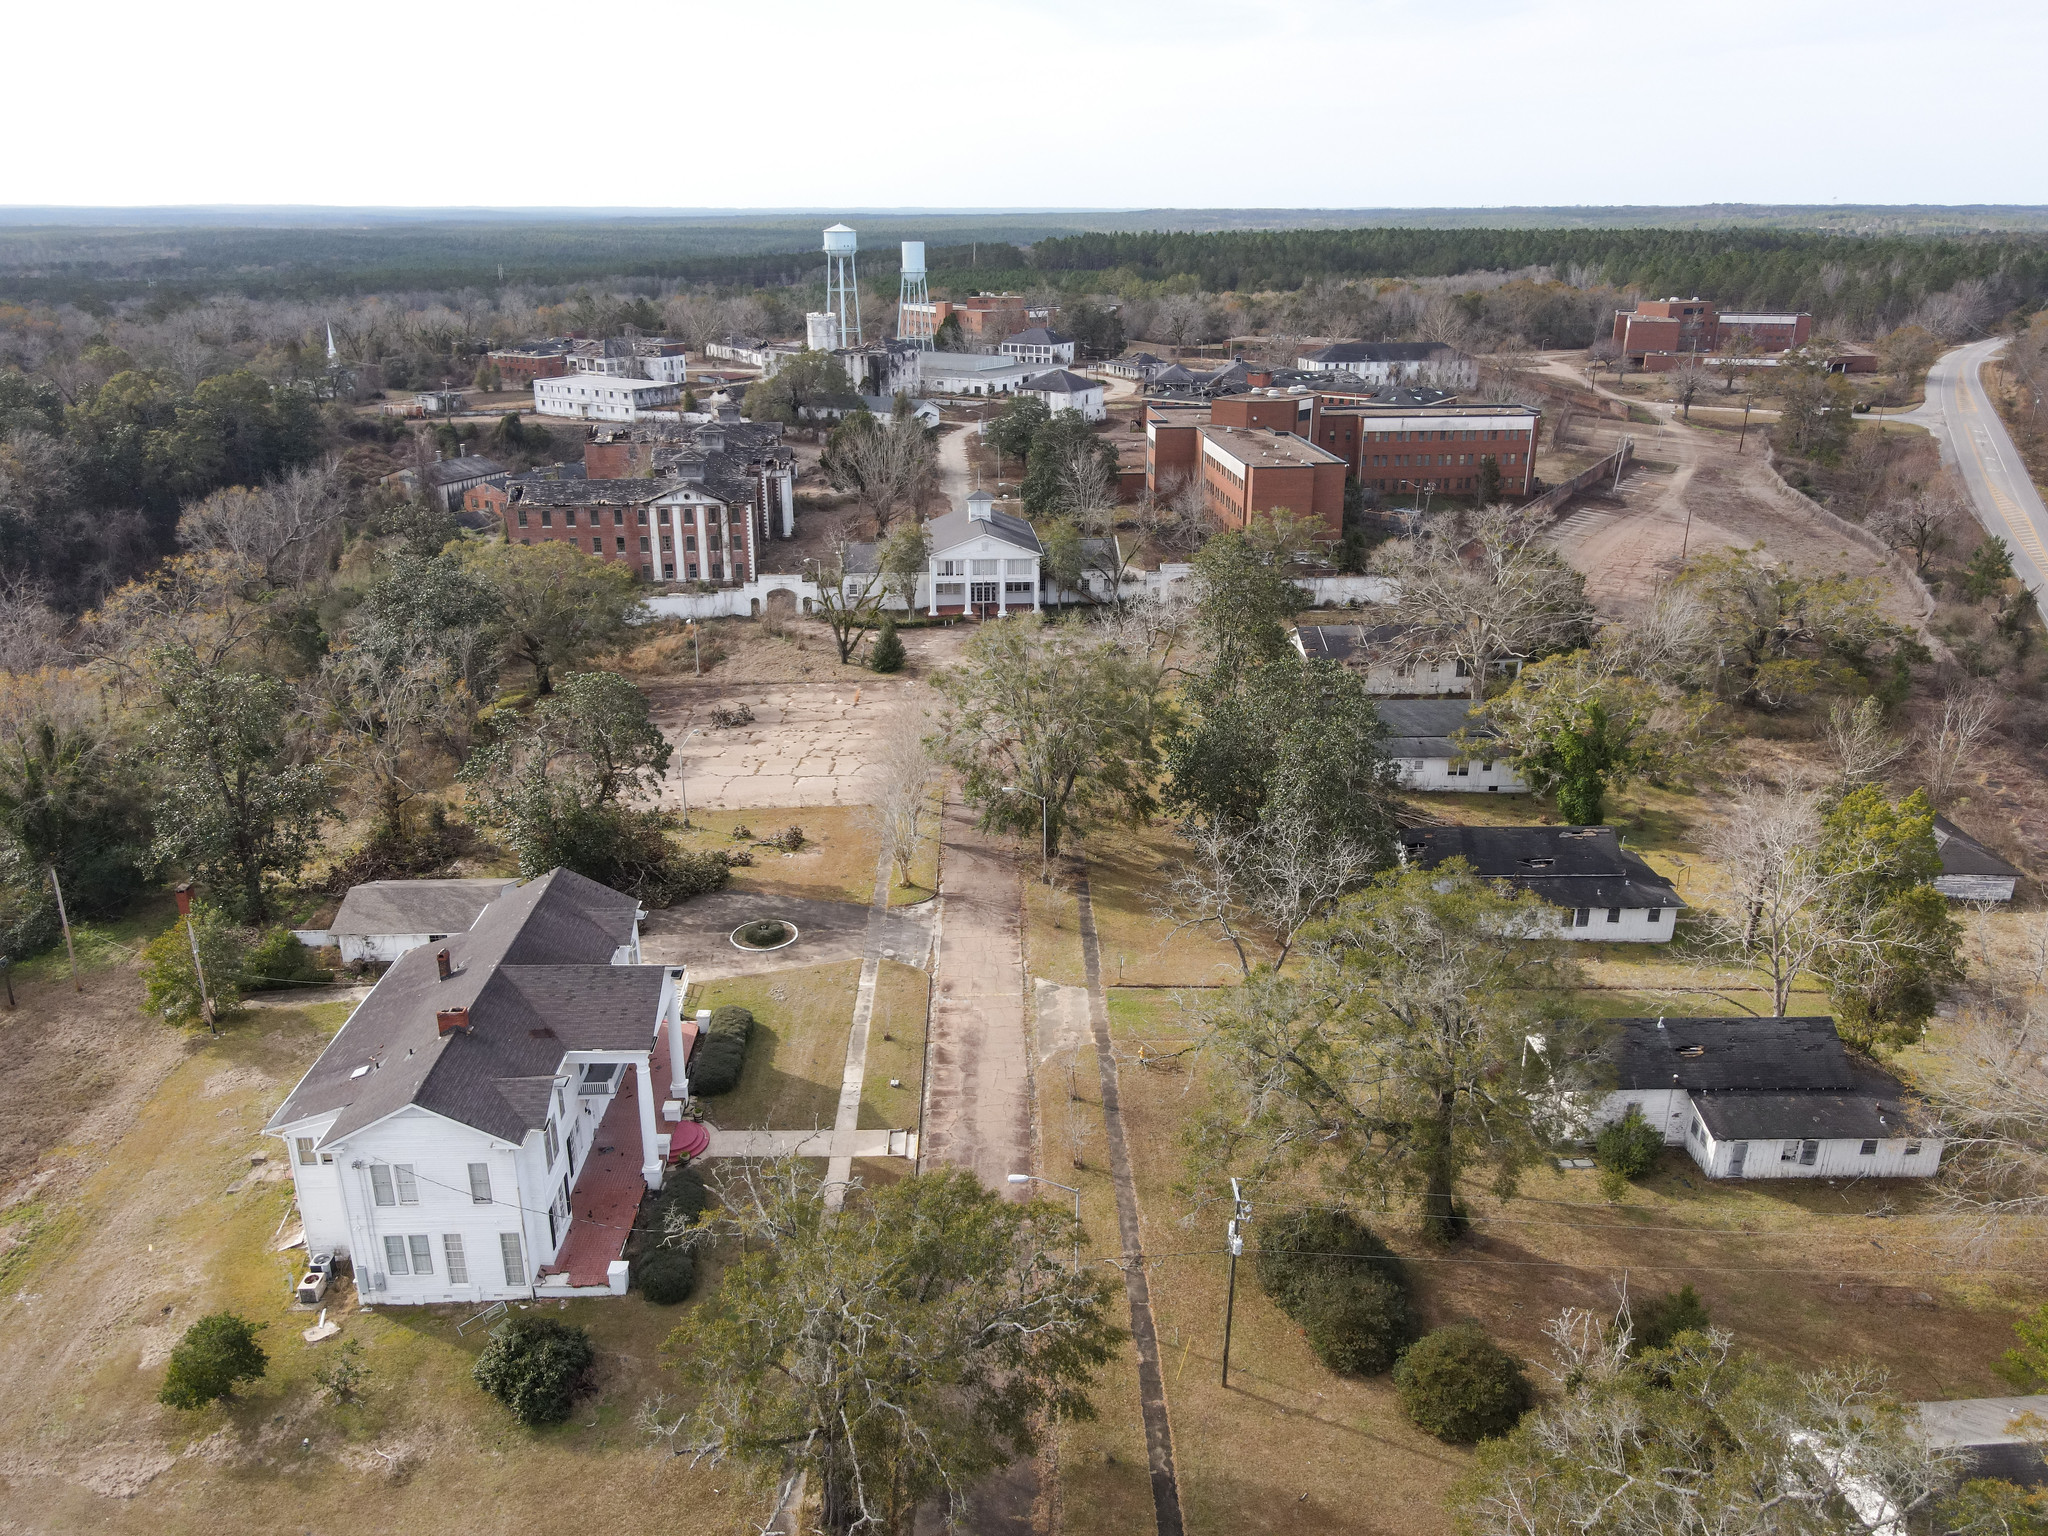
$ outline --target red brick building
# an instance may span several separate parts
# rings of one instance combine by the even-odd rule
[[[1612,338],[1630,365],[1652,371],[1665,371],[1683,354],[1711,354],[1724,350],[1739,337],[1746,337],[1756,353],[1778,353],[1807,343],[1812,335],[1812,316],[1806,313],[1717,313],[1713,304],[1696,296],[1690,299],[1671,298],[1663,301],[1640,301],[1634,311],[1616,311]],[[1653,360],[1661,355],[1673,359],[1660,365]]]
[[[570,370],[569,355],[572,342],[558,341],[493,351],[488,354],[489,361],[497,369],[503,388],[529,387],[537,379],[563,376]]]
[[[1206,507],[1228,527],[1244,528],[1260,513],[1283,509],[1321,522],[1329,539],[1341,538],[1346,467],[1340,458],[1289,432],[1208,424],[1195,428],[1199,440],[1201,481]]]
[[[1201,402],[1147,401],[1147,488],[1155,495],[1169,495],[1201,474],[1201,430],[1214,426],[1292,435],[1341,462],[1345,471],[1381,497],[1423,491],[1460,495],[1478,494],[1487,458],[1499,467],[1503,495],[1531,494],[1541,415],[1527,406],[1465,405],[1444,392],[1397,388],[1367,393],[1268,389]]]

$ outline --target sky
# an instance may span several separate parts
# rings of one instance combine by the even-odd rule
[[[7,53],[47,65],[8,71],[9,119],[41,126],[0,162],[0,205],[310,204],[368,206],[1291,208],[1702,203],[2048,203],[2048,116],[2037,71],[2048,48],[2048,6],[2037,0],[1719,0],[1711,5],[1622,0],[961,0],[909,5],[898,0],[614,0],[601,6],[365,0],[349,6],[115,0],[84,13],[42,3],[9,11]]]

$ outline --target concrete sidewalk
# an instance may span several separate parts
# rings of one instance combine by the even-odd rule
[[[942,914],[931,1025],[923,1147],[931,1160],[969,1168],[989,1187],[1017,1194],[1005,1181],[1009,1173],[1033,1168],[1032,1062],[1024,1006],[1021,881],[1008,840],[977,832],[972,810],[949,800],[943,814]]]
[[[909,1130],[839,1130],[827,1128],[810,1131],[738,1130],[712,1130],[705,1158],[747,1158],[768,1159],[791,1156],[839,1159],[916,1156],[917,1134]]]

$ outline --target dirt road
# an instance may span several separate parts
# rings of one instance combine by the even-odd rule
[[[1918,605],[1889,581],[1885,562],[1873,551],[1825,526],[1802,500],[1776,484],[1765,460],[1763,435],[1753,429],[1739,451],[1736,437],[1683,424],[1674,405],[1628,400],[1660,417],[1656,426],[1602,420],[1587,423],[1582,431],[1604,453],[1625,435],[1634,439],[1637,464],[1615,494],[1581,499],[1551,531],[1553,546],[1587,578],[1588,594],[1602,613],[1620,619],[1643,609],[1686,557],[1715,549],[1763,546],[1771,558],[1799,569],[1885,578],[1886,610],[1899,623],[1916,622]],[[1559,359],[1546,359],[1544,370],[1586,388],[1585,376]],[[1603,398],[1628,399],[1600,388]]]

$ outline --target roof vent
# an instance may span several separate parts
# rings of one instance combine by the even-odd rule
[[[445,1036],[454,1032],[467,1032],[471,1026],[469,1009],[465,1006],[437,1010],[436,1016],[438,1035]]]
[[[444,981],[450,978],[453,972],[451,953],[448,948],[444,947],[436,952],[436,960],[438,979]]]

